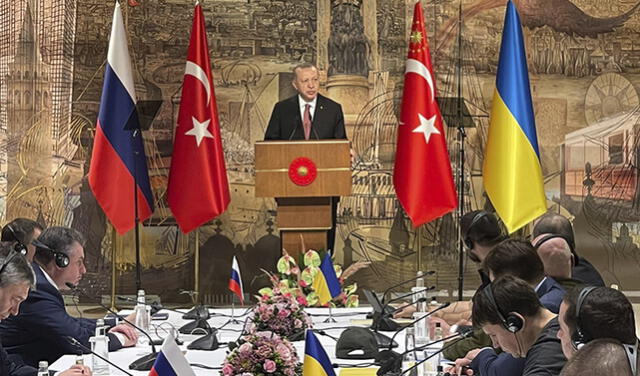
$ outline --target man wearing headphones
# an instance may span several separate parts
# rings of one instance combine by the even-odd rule
[[[604,282],[600,274],[594,266],[587,260],[577,255],[573,227],[570,221],[564,216],[554,213],[546,213],[534,221],[533,235],[534,239],[533,245],[538,249],[539,253],[544,253],[548,242],[554,239],[561,238],[565,240],[572,254],[572,265],[571,278],[572,278],[584,284],[596,286],[604,286]]]
[[[20,252],[15,251],[13,242],[4,242],[0,244],[0,319],[4,320],[13,315],[18,315],[20,305],[26,298],[30,288],[34,287],[35,281],[34,273],[28,262]],[[0,375],[15,376],[32,376],[38,373],[36,369],[26,365],[18,364],[12,361],[2,346],[0,344]],[[91,376],[91,371],[88,367],[81,365],[74,365],[73,367],[59,374],[59,376]]]
[[[89,348],[89,338],[95,334],[96,320],[72,317],[66,311],[60,290],[69,290],[68,284],[77,285],[86,271],[84,264],[84,238],[77,230],[64,227],[52,227],[45,230],[35,242],[36,252],[32,266],[36,277],[36,289],[31,291],[22,306],[20,315],[0,322],[0,337],[7,352],[21,357],[25,364],[36,367],[39,360],[46,360],[51,364],[64,354],[79,353],[79,349],[70,343],[67,337],[73,337]],[[113,351],[125,346],[134,346],[137,339],[137,333],[132,327],[122,324],[109,329],[109,350]]]
[[[562,343],[562,350],[567,358],[571,358],[585,344],[595,339],[606,338],[612,338],[621,342],[624,346],[634,375],[637,375],[637,356],[638,346],[633,308],[626,296],[619,291],[611,288],[588,286],[588,287],[572,289],[565,296],[560,307],[559,320],[560,328],[558,336]]]
[[[625,347],[620,341],[609,338],[604,339],[597,339],[589,342],[583,347],[572,357],[568,361],[559,376],[592,375],[635,376],[628,361],[628,354]]]
[[[37,239],[43,230],[43,226],[37,222],[26,218],[17,218],[8,223],[2,228],[0,240],[2,241],[17,242],[18,247],[24,248],[26,257],[29,262],[33,262],[33,258],[35,254],[35,246],[31,244],[34,239]]]
[[[543,307],[534,289],[526,282],[510,275],[506,275],[497,279],[476,292],[473,298],[472,318],[475,325],[480,327],[490,337],[495,348],[499,348],[517,358],[524,358],[524,369],[517,375],[530,376],[555,376],[559,374],[566,361],[562,351],[562,346],[556,335],[559,328],[557,318],[555,314]],[[460,371],[462,364],[456,362],[456,371]]]
[[[526,282],[534,289],[543,307],[554,313],[558,313],[561,302],[565,292],[559,284],[552,278],[545,276],[543,263],[538,255],[529,242],[519,240],[509,239],[500,243],[488,254],[483,263],[484,269],[492,280],[508,275],[514,276]],[[474,372],[487,376],[498,376],[517,375],[521,374],[524,366],[524,359],[516,359],[507,353],[498,354],[490,348],[472,349],[457,362],[465,366],[465,358]],[[443,354],[448,357],[447,352]]]

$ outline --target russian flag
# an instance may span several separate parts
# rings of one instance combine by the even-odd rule
[[[195,376],[195,373],[189,364],[186,358],[177,345],[174,337],[170,332],[164,340],[161,350],[158,354],[155,362],[148,376]]]
[[[231,275],[228,286],[230,291],[234,292],[239,298],[242,305],[243,303],[243,289],[241,275],[238,263],[236,258],[234,254],[232,265]]]
[[[122,234],[132,229],[135,225],[134,188],[134,171],[137,183],[135,191],[138,198],[138,217],[143,221],[153,213],[153,200],[142,138],[139,133],[134,139],[132,132],[123,128],[137,128],[138,118],[136,107],[136,97],[130,60],[120,6],[116,0],[102,94],[95,134],[89,174],[89,182],[91,189],[99,204],[118,233]]]

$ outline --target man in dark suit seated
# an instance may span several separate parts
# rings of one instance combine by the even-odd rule
[[[30,288],[34,287],[35,283],[35,277],[32,269],[24,256],[14,249],[15,243],[4,242],[0,244],[0,319],[4,320],[13,315],[17,315],[19,311],[19,306],[26,298]],[[0,343],[0,375],[17,376],[36,376],[37,370],[33,367],[13,362],[8,355]],[[80,375],[91,376],[91,371],[87,366],[75,365],[69,369],[59,374],[59,376],[78,376]],[[36,359],[39,354],[32,354]]]
[[[575,237],[572,224],[567,218],[559,214],[553,213],[546,213],[534,221],[533,236],[535,240],[534,246],[538,248],[542,247],[544,243],[552,239],[560,237],[567,241],[569,247],[573,255],[573,265],[571,278],[576,280],[586,285],[601,286],[605,285],[603,279],[598,271],[588,260],[583,257],[579,257],[576,251]]]
[[[9,354],[20,356],[25,364],[36,367],[39,360],[47,360],[50,364],[63,355],[79,353],[80,349],[70,343],[67,337],[73,337],[89,348],[89,338],[95,334],[96,320],[72,317],[66,311],[60,290],[69,290],[68,284],[77,285],[86,271],[84,264],[84,238],[78,231],[64,227],[50,227],[41,234],[36,243],[35,261],[32,265],[36,279],[36,289],[30,291],[27,298],[22,305],[21,314],[0,322],[0,336],[3,345]],[[133,328],[127,325],[122,324],[112,327],[109,331],[109,350],[113,351],[125,346],[131,346],[136,343],[137,334]]]
[[[27,252],[25,256],[29,262],[32,262],[35,252],[35,246],[31,244],[33,239],[36,239],[44,229],[42,225],[33,220],[25,218],[16,218],[5,225],[2,229],[0,237],[0,241],[17,242],[26,249]]]
[[[275,105],[264,136],[264,140],[309,140],[332,139],[347,139],[342,108],[340,104],[319,94],[319,76],[317,68],[312,63],[303,63],[293,68],[294,78],[292,83],[298,94],[279,102]],[[336,218],[338,197],[332,197],[332,229],[328,232],[327,249],[334,251]]]

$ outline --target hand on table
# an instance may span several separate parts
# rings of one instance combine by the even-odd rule
[[[127,324],[120,324],[113,327],[108,331],[111,333],[121,333],[125,338],[125,342],[122,347],[127,347],[134,346],[137,342],[138,338],[138,334],[135,328]]]
[[[452,374],[461,375],[474,375],[473,370],[467,368],[475,358],[482,349],[475,349],[470,351],[466,354],[464,358],[460,358],[455,361],[455,365],[448,368],[446,371]]]
[[[72,367],[65,371],[60,373],[59,376],[92,376],[92,372],[90,368],[86,366],[82,365],[73,365]]]

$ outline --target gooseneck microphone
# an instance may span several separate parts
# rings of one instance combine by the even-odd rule
[[[144,356],[136,360],[129,365],[129,369],[143,371],[147,371],[151,369],[158,355],[152,338],[148,333],[126,319],[122,317],[122,320],[136,329],[147,337],[152,350],[152,353]],[[79,287],[68,282],[64,284],[71,289],[77,291],[83,295],[95,301],[97,297],[93,296],[89,294]],[[118,317],[117,313],[105,305],[98,299],[96,303],[101,307]]]
[[[417,276],[407,280],[403,281],[388,288],[384,291],[382,301],[383,305],[387,303],[386,299],[389,292],[395,288],[396,288],[405,284],[427,276],[435,274],[435,271],[427,271],[427,272],[417,275]]]
[[[422,297],[414,301],[413,301],[403,305],[396,308],[395,307],[394,313],[402,311],[403,309],[416,304],[426,302],[428,299],[426,297]]]
[[[114,367],[129,376],[133,376],[133,375],[117,365],[106,358],[98,354],[90,349],[89,347],[85,346],[79,341],[73,337],[69,336],[64,337],[73,345],[87,352],[93,354],[91,355],[96,356],[110,365]]]
[[[444,346],[440,349],[421,360],[408,369],[402,372],[400,375],[405,374],[416,368],[434,356],[457,344],[457,343],[471,335],[472,331],[469,332],[457,333],[432,342],[427,344],[415,347],[415,348],[406,350],[399,354],[386,354],[389,358],[379,362],[381,364],[376,374],[378,376],[382,376],[391,371],[396,371],[397,373],[400,369],[403,356],[411,352],[417,351],[421,351],[435,344],[451,340],[459,336],[459,338]]]
[[[391,338],[391,343],[392,345],[393,341],[398,334],[405,329],[416,324],[418,322],[425,319],[435,313],[449,306],[450,304],[449,302],[445,302],[438,307],[433,310],[428,312],[420,317],[405,325],[395,332]],[[391,344],[388,348],[390,351],[392,348]]]

